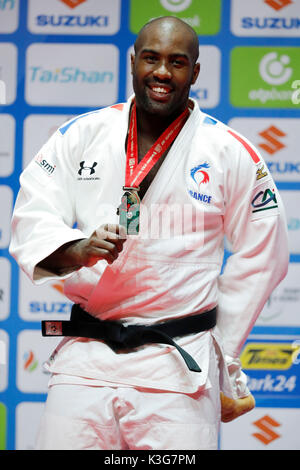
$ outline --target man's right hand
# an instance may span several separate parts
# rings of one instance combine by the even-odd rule
[[[123,249],[123,245],[126,240],[126,233],[124,227],[116,224],[104,224],[94,231],[89,238],[76,240],[67,243],[63,245],[46,258],[39,263],[38,267],[54,273],[58,275],[64,275],[83,267],[90,267],[94,265],[100,260],[106,260],[110,265],[118,258],[119,254]]]
[[[126,233],[124,228],[120,225],[106,224],[95,230],[89,238],[80,240],[69,247],[70,250],[79,265],[89,267],[94,265],[100,260],[106,260],[110,265],[118,258],[119,254],[123,249],[123,245],[126,240]]]

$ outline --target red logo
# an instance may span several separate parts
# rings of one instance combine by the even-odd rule
[[[281,426],[279,423],[269,416],[267,414],[255,422],[253,424],[262,432],[253,433],[252,435],[265,445],[269,444],[280,437],[281,437],[280,434],[276,433],[273,428]]]
[[[268,4],[270,7],[277,11],[278,11],[290,4],[294,2],[291,0],[264,0],[264,3]]]
[[[270,126],[269,128],[259,133],[260,136],[264,138],[266,142],[264,143],[259,144],[259,148],[260,147],[268,153],[272,155],[281,149],[285,147],[285,145],[277,138],[286,136],[286,134],[275,126]]]
[[[86,1],[87,0],[59,0],[61,1],[67,5],[67,6],[71,8],[75,8]]]
[[[198,186],[199,186],[204,183],[205,184],[209,182],[209,176],[207,172],[203,169],[209,169],[210,167],[208,163],[204,163],[195,167],[191,170],[190,174],[192,178]]]

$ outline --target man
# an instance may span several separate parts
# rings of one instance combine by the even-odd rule
[[[150,21],[137,36],[132,64],[134,95],[127,103],[92,112],[69,121],[48,141],[21,176],[21,188],[13,215],[11,251],[22,268],[36,284],[60,277],[65,278],[65,293],[74,303],[71,324],[44,322],[44,335],[60,333],[66,336],[49,359],[47,367],[52,374],[49,384],[49,393],[37,444],[38,449],[216,449],[220,420],[229,421],[255,406],[239,363],[239,353],[256,319],[271,292],[285,275],[288,263],[287,236],[281,201],[266,165],[249,142],[226,126],[201,112],[195,101],[189,99],[189,91],[199,75],[197,36],[189,26],[177,18],[165,17]],[[233,252],[221,277],[224,235],[229,239]],[[48,164],[54,169],[51,173],[44,167]]]

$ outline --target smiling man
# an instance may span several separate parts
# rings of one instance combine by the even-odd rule
[[[195,82],[199,74],[200,66],[197,62],[199,47],[197,35],[189,26],[170,17],[168,21],[155,20],[146,25],[141,31],[135,44],[135,54],[132,58],[133,87],[139,112],[145,112],[149,115],[155,114],[157,120],[161,115],[170,122],[176,118],[187,106],[190,88]]]
[[[270,174],[257,178],[258,170],[265,163],[250,142],[217,120],[202,112],[195,101],[189,98],[189,92],[200,71],[198,60],[198,38],[190,26],[175,17],[162,17],[154,20],[144,26],[137,38],[131,62],[134,92],[127,102],[82,115],[66,123],[51,137],[21,176],[21,187],[14,211],[10,251],[31,280],[37,284],[64,277],[64,294],[74,303],[70,321],[44,321],[42,327],[43,336],[66,336],[48,360],[46,367],[51,374],[48,397],[37,441],[37,449],[132,449],[136,450],[217,449],[220,421],[230,421],[255,407],[239,362],[240,351],[271,292],[285,276],[288,264],[287,233],[281,200]],[[233,252],[221,276],[225,235],[231,244]],[[38,162],[46,160],[53,170],[50,176]]]

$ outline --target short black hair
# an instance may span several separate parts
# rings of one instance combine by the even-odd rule
[[[196,63],[199,55],[199,41],[198,36],[192,27],[188,23],[177,17],[171,16],[161,16],[152,19],[145,24],[141,29],[138,34],[136,40],[134,44],[134,50],[136,54],[140,46],[139,44],[141,40],[142,36],[146,29],[147,29],[154,24],[160,22],[167,21],[176,23],[180,26],[184,27],[191,37],[191,50],[194,62]]]

